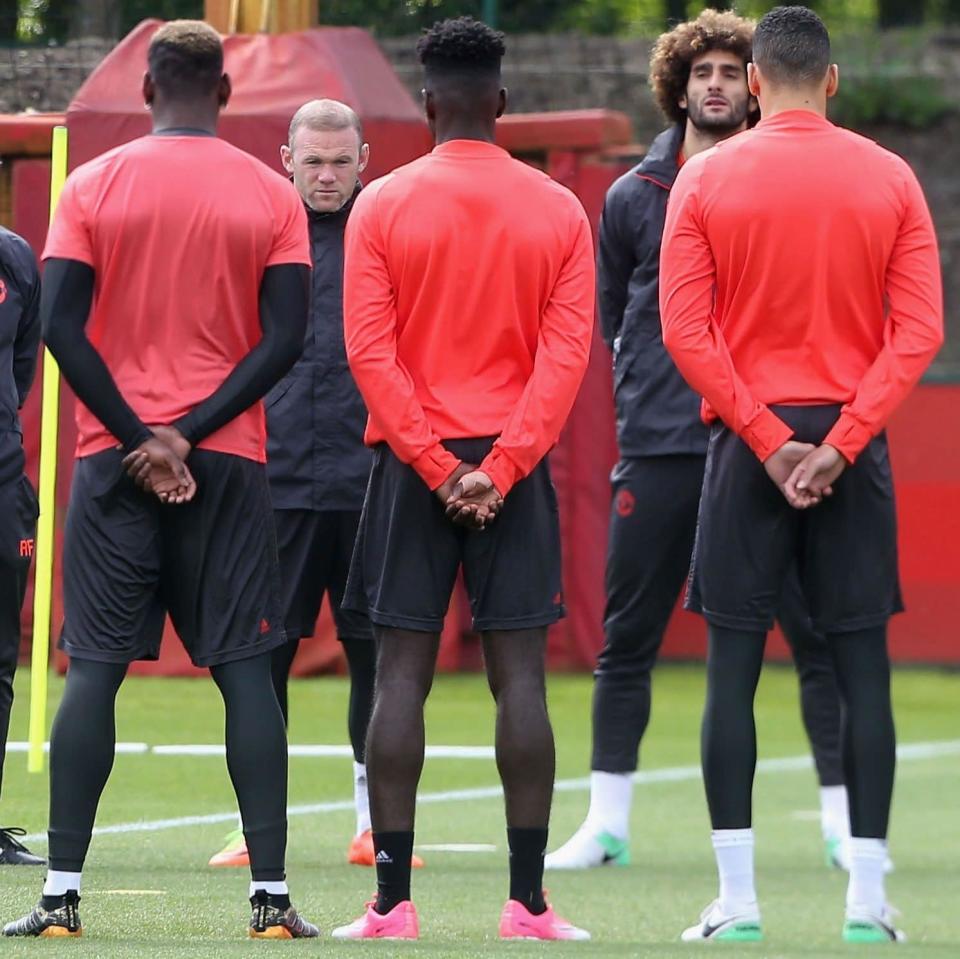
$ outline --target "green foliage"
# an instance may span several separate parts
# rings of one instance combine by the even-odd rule
[[[759,18],[780,0],[320,0],[320,19],[326,25],[357,25],[384,36],[416,33],[438,19],[468,14],[480,18],[495,13],[497,26],[511,33],[575,31],[596,35],[653,34],[686,17],[696,16],[706,6],[734,9],[742,14]],[[61,42],[77,33],[80,24],[98,23],[97,29],[122,36],[144,18],[202,17],[204,0],[0,0],[0,42]],[[822,15],[832,29],[855,29],[925,23],[930,24],[960,23],[960,0],[806,0]]]
[[[934,77],[905,73],[884,72],[845,81],[837,97],[831,105],[831,118],[842,125],[853,128],[883,124],[890,124],[918,129],[934,126],[953,109],[953,104],[943,94],[940,81]]]
[[[193,19],[203,17],[203,0],[125,0],[119,4],[121,37],[128,32],[141,21],[148,18],[158,18],[167,20],[180,18]]]

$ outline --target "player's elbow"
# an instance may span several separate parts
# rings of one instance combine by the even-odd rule
[[[664,346],[671,356],[675,356],[678,351],[682,351],[682,346],[684,338],[681,329],[675,324],[668,321],[665,316],[662,325],[662,338]]]

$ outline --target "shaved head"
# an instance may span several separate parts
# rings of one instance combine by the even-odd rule
[[[304,103],[297,111],[291,120],[288,135],[288,144],[292,150],[297,132],[302,128],[317,132],[326,131],[337,131],[349,129],[356,131],[358,143],[363,143],[362,123],[356,112],[349,106],[339,101],[331,99],[316,99]]]

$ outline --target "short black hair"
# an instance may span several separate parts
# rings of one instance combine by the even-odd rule
[[[828,31],[821,18],[811,9],[801,6],[779,6],[767,13],[757,25],[753,41],[753,61],[772,82],[793,85],[807,85],[822,80],[830,64],[830,40]]]
[[[216,88],[223,73],[223,49],[219,34],[208,24],[201,21],[179,20],[165,23],[152,37],[147,56],[149,72],[158,90],[172,99],[187,99],[212,93]]]
[[[501,60],[506,51],[504,34],[469,16],[438,21],[424,31],[417,44],[416,50],[421,63],[428,74],[474,74],[499,75]]]

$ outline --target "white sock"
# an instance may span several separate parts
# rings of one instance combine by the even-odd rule
[[[365,764],[353,762],[354,776],[354,795],[356,815],[356,831],[354,835],[358,836],[371,829],[371,822],[366,768]]]
[[[590,775],[591,795],[587,821],[596,831],[607,832],[621,840],[627,840],[629,836],[629,823],[633,786],[633,773],[613,773],[594,771]]]
[[[63,896],[70,890],[80,891],[81,877],[81,872],[71,872],[48,870],[43,889],[43,896]]]
[[[728,917],[752,913],[757,910],[757,900],[754,881],[754,836],[752,828],[740,829],[713,830],[711,835],[718,868],[720,889],[719,898],[721,912]]]
[[[286,881],[275,881],[271,882],[254,880],[250,882],[249,891],[249,896],[253,897],[257,891],[263,891],[270,895],[288,895],[289,893]]]
[[[866,912],[871,915],[882,916],[886,903],[884,883],[887,854],[887,845],[885,840],[873,838],[863,838],[853,837],[850,841],[850,870],[846,904],[848,912]]]
[[[849,816],[847,790],[844,785],[820,787],[821,827],[824,840],[838,839],[846,843],[849,839]]]

